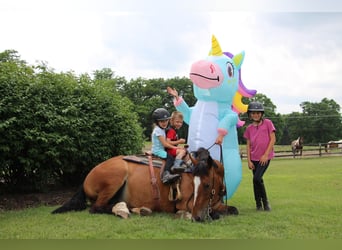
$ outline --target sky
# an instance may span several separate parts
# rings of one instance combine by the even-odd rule
[[[300,103],[307,101],[312,102],[319,102],[324,98],[332,99],[342,106],[342,0],[288,0],[284,1],[266,0],[209,0],[174,0],[170,1],[148,0],[6,0],[0,0],[0,52],[7,50],[16,50],[23,60],[30,64],[35,65],[44,62],[56,72],[73,71],[77,74],[90,73],[105,68],[111,68],[117,76],[122,76],[128,80],[140,77],[148,79],[157,78],[189,77],[191,64],[206,57],[210,49],[212,35],[216,36],[223,50],[235,54],[245,51],[245,56],[242,66],[242,79],[246,87],[266,95],[277,107],[276,112],[283,114],[302,111]]]

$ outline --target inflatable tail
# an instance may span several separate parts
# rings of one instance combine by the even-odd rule
[[[69,201],[68,201],[60,207],[51,212],[52,214],[63,213],[70,211],[80,211],[86,209],[87,205],[86,204],[86,195],[84,191],[83,186],[81,186],[78,190]]]

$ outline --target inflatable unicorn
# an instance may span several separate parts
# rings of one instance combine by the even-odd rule
[[[174,98],[174,104],[176,109],[182,112],[184,116],[184,120],[189,126],[188,141],[189,147],[189,151],[195,151],[200,147],[210,149],[210,153],[213,158],[219,160],[223,160],[225,171],[225,181],[228,199],[232,197],[239,185],[242,177],[242,165],[239,151],[239,147],[237,133],[237,127],[243,125],[243,122],[239,120],[238,114],[247,111],[247,105],[242,103],[242,97],[251,97],[256,94],[256,90],[248,90],[243,84],[241,78],[241,68],[244,58],[244,51],[234,56],[228,52],[222,52],[221,48],[214,35],[212,38],[212,47],[207,59],[195,62],[191,67],[190,78],[193,83],[193,90],[197,101],[194,107],[189,107],[182,97]],[[220,147],[217,142],[222,143],[222,152]]]

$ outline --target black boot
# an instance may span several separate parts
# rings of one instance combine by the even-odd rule
[[[264,211],[271,211],[271,207],[268,201],[265,187],[263,183],[262,182],[261,191],[260,189],[262,203],[263,205]]]
[[[264,201],[263,199],[262,204],[263,202],[264,211],[271,211],[271,207],[268,201],[266,200]]]
[[[262,211],[263,210],[261,202],[261,200],[257,200],[259,201],[256,201],[256,210],[258,211]]]
[[[180,173],[185,171],[187,167],[186,164],[182,161],[184,160],[179,159],[175,159],[173,166],[171,167],[171,171],[173,172]]]
[[[254,195],[254,196],[256,204],[256,209],[257,211],[261,211],[262,209],[262,207],[261,196],[259,187],[255,184],[253,185]]]
[[[168,171],[166,169],[163,173],[162,178],[162,182],[165,184],[171,183],[173,182],[181,176],[178,174],[172,174]]]
[[[174,177],[170,174],[171,172],[171,168],[174,162],[175,158],[169,154],[167,154],[166,162],[165,163],[164,170],[160,173],[160,177],[163,183],[167,183],[169,178],[173,179]]]

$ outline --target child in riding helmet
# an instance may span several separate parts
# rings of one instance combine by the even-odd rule
[[[175,146],[178,146],[179,144],[183,144],[185,143],[185,139],[181,138],[179,140],[177,132],[182,126],[183,124],[183,115],[182,113],[178,111],[174,111],[171,115],[170,123],[170,127],[168,128],[166,133],[166,137],[169,143]],[[186,154],[187,152],[185,148],[182,148],[178,147],[176,148],[169,148],[168,147],[167,152],[175,158],[174,164],[170,169],[174,172],[184,172],[187,167],[187,165],[183,162],[183,158]]]
[[[271,209],[270,205],[268,201],[265,187],[263,179],[263,176],[267,169],[270,163],[270,161],[274,156],[274,152],[273,147],[275,143],[276,139],[275,132],[276,130],[271,120],[263,118],[264,112],[264,108],[262,104],[258,102],[251,102],[248,106],[247,114],[249,118],[252,122],[247,128],[243,135],[247,142],[247,156],[248,166],[253,172],[253,188],[257,211],[262,210],[262,206],[265,211],[270,211]]]
[[[152,117],[155,125],[151,135],[152,143],[152,148],[151,150],[153,154],[167,161],[166,162],[164,170],[162,174],[161,173],[161,178],[163,183],[170,183],[177,179],[181,175],[177,174],[171,174],[169,169],[167,169],[167,166],[172,166],[174,159],[171,155],[167,153],[165,149],[177,149],[177,147],[171,144],[166,138],[166,129],[168,125],[170,118],[170,114],[165,108],[159,108],[153,111]]]

